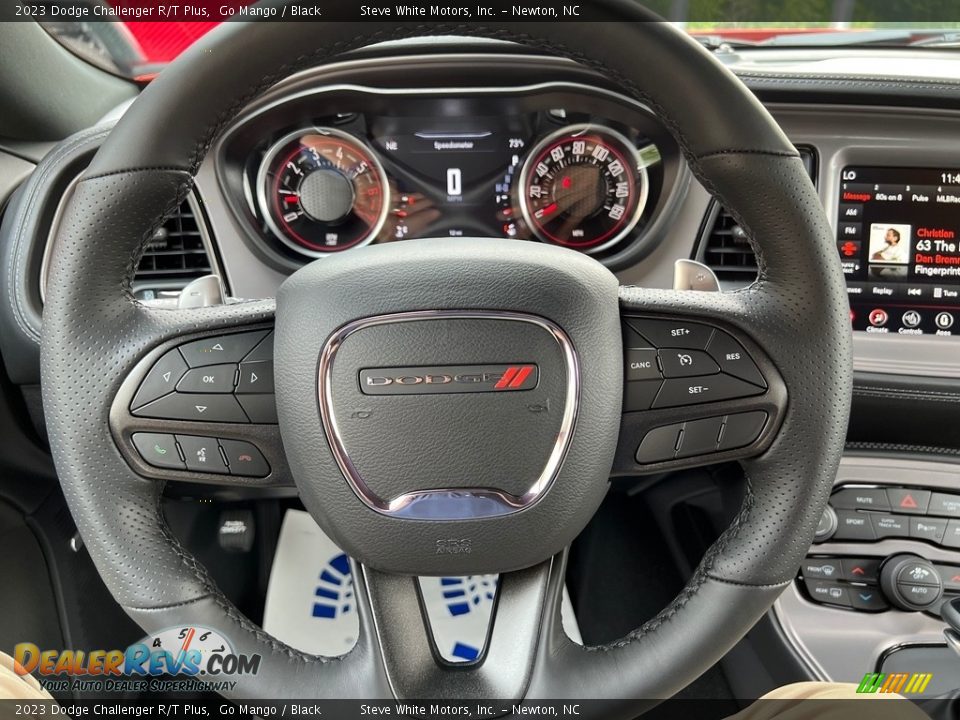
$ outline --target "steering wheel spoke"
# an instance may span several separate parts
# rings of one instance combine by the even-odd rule
[[[501,574],[484,649],[474,662],[452,664],[442,659],[416,578],[385,573],[358,564],[358,594],[368,606],[385,671],[394,695],[400,700],[411,698],[464,701],[497,699],[502,702],[519,701],[525,696],[541,647],[544,628],[553,621],[552,608],[559,606],[563,583],[552,582],[553,577],[563,572],[563,555],[559,554],[553,558],[526,569]]]
[[[263,486],[292,485],[278,427],[273,375],[273,328],[271,323],[229,326],[198,332],[196,323],[182,324],[193,331],[166,340],[152,349],[135,366],[123,382],[110,410],[110,428],[124,457],[138,474],[160,480],[226,485]],[[193,313],[173,311],[175,321]]]
[[[624,350],[624,389],[623,414],[613,474],[632,474],[654,472],[745,458],[763,453],[774,440],[787,405],[787,389],[771,358],[754,340],[732,323],[739,315],[740,298],[730,299],[711,293],[645,291],[626,287],[623,292],[621,321]]]

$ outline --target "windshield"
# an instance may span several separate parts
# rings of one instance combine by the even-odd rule
[[[950,48],[960,46],[960,25],[954,0],[902,0],[898,2],[879,2],[872,0],[653,0],[643,3],[710,47],[803,47],[836,48],[861,46]],[[243,14],[241,8],[251,4],[246,0],[228,0],[226,5],[215,2],[200,3],[201,18],[115,21],[98,20],[97,5],[129,17],[159,17],[160,0],[107,0],[107,6],[97,0],[84,0],[80,3],[93,9],[86,22],[42,22],[43,26],[66,47],[98,66],[124,76],[146,81],[222,20]],[[355,11],[368,6],[356,5]]]

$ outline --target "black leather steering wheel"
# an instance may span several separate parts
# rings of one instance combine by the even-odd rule
[[[225,23],[168,67],[127,111],[84,174],[66,213],[50,271],[42,340],[43,396],[52,449],[69,506],[96,566],[119,604],[148,632],[185,623],[217,628],[242,652],[262,654],[261,674],[236,688],[233,697],[622,698],[622,712],[634,716],[646,701],[670,697],[722,657],[753,625],[795,575],[827,500],[844,442],[852,379],[848,305],[830,227],[796,151],[758,101],[700,45],[626,0],[601,0],[593,11],[610,22],[478,25]],[[129,288],[138,257],[163,218],[183,201],[212,139],[248,101],[289,73],[371,43],[428,34],[479,35],[514,41],[594,67],[652,109],[672,131],[696,177],[731,210],[752,241],[760,269],[758,280],[744,291],[720,294],[619,287],[613,274],[585,255],[536,243],[478,239],[413,241],[368,247],[311,263],[284,283],[277,299],[186,310],[159,309],[136,302]],[[167,529],[158,509],[163,483],[130,458],[128,404],[116,399],[141,378],[144,361],[185,340],[274,325],[279,436],[303,501],[318,523],[353,557],[362,632],[355,650],[338,659],[309,656],[274,640],[239,613]],[[602,501],[617,446],[637,450],[636,428],[737,412],[745,401],[621,414],[623,383],[622,314],[715,324],[740,340],[767,375],[770,425],[762,445],[701,460],[741,458],[750,487],[739,516],[706,555],[684,591],[654,619],[607,647],[579,647],[564,636],[559,616],[565,549]],[[373,368],[472,365],[535,363],[541,392],[559,409],[514,437],[537,462],[497,449],[504,428],[518,428],[519,394],[366,395],[357,386],[358,372]],[[434,659],[411,575],[503,572],[496,618],[483,662],[453,671]],[[230,424],[167,423],[168,431],[231,437]],[[367,433],[351,423],[358,405],[393,421]],[[409,448],[424,449],[416,428],[426,428],[437,438],[430,457],[409,457]],[[519,464],[507,480],[484,474],[505,457]],[[253,426],[268,446],[279,447],[276,426]],[[465,462],[475,476],[452,478]]]

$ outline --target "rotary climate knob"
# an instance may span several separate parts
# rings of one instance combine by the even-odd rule
[[[904,554],[890,557],[883,565],[880,576],[880,583],[884,593],[894,606],[906,611],[929,611],[941,597],[943,593],[943,584],[938,572],[930,562],[917,556]]]

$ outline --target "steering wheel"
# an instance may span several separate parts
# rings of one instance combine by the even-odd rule
[[[42,344],[43,397],[54,459],[74,519],[101,576],[117,601],[146,631],[197,624],[217,629],[242,653],[261,654],[260,674],[232,691],[237,698],[621,698],[621,712],[634,716],[646,701],[671,697],[719,659],[752,627],[796,574],[828,498],[844,442],[853,376],[848,306],[831,230],[798,154],[759,102],[699,44],[627,0],[601,0],[594,9],[607,23],[499,24],[225,23],[167,68],[127,111],[84,173],[62,223],[48,285]],[[478,35],[513,41],[593,67],[653,110],[675,136],[695,176],[733,213],[757,252],[760,277],[747,290],[720,294],[621,287],[609,270],[583,254],[539,243],[488,239],[426,239],[371,246],[311,263],[288,278],[275,299],[190,309],[153,308],[135,301],[130,284],[140,254],[162,220],[186,198],[202,158],[223,126],[256,95],[293,72],[371,43],[431,34]],[[274,477],[291,475],[312,518],[352,557],[361,629],[357,646],[341,659],[307,655],[268,636],[230,604],[200,565],[169,532],[159,510],[164,480],[196,480],[197,474],[148,466],[132,447],[137,431],[251,440],[265,455]],[[663,469],[739,459],[750,482],[742,510],[704,558],[683,592],[656,617],[613,644],[585,648],[567,639],[559,622],[565,551],[604,499],[614,462],[636,467],[638,444],[664,426],[694,434],[711,422],[714,445],[688,458],[670,450],[646,468]],[[277,424],[148,418],[131,411],[131,398],[150,369],[174,347],[189,361],[191,353],[255,345],[273,326]],[[436,658],[419,605],[414,575],[459,575],[502,572],[496,614],[485,653],[476,664],[452,668]],[[759,373],[752,390],[702,402],[703,387],[657,379],[653,399],[624,378],[624,349],[703,348],[718,340],[732,351],[719,364],[752,359]],[[741,413],[765,416],[762,431],[731,445],[717,444],[716,430]]]

